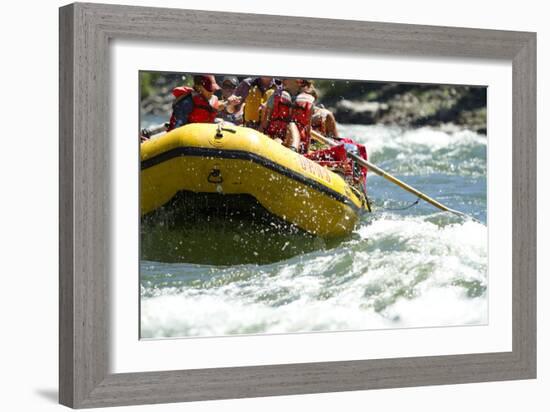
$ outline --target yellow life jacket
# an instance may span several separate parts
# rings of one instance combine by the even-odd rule
[[[261,121],[261,107],[265,105],[270,96],[273,94],[274,90],[273,88],[268,89],[263,93],[258,85],[254,85],[250,90],[245,102],[243,116],[245,124],[248,122],[252,122],[256,123]]]

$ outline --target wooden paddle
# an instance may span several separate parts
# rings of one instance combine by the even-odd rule
[[[404,182],[372,163],[356,154],[346,151],[348,156],[363,166],[400,187],[405,190],[417,196],[432,205],[441,210],[452,213],[452,214],[479,222],[478,220],[462,212],[450,208],[439,202],[413,187]],[[339,144],[335,141],[326,137],[314,130],[311,130],[311,136],[316,140],[329,146],[335,146]]]

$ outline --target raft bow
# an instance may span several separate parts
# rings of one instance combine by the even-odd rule
[[[196,194],[215,194],[220,196],[249,195],[271,214],[309,233],[323,237],[339,237],[351,233],[368,204],[364,193],[354,188],[349,180],[308,158],[292,151],[259,132],[245,127],[198,123],[183,126],[141,144],[141,211],[142,217],[161,208],[179,193],[189,196]]]

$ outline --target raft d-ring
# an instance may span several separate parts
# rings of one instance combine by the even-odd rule
[[[223,134],[222,132],[223,126],[223,122],[219,122],[217,126],[217,131],[215,135],[215,139],[219,139],[223,138]]]
[[[219,169],[215,168],[212,168],[207,178],[207,182],[214,184],[219,184],[223,183],[223,178]]]
[[[232,125],[232,123],[226,123],[222,121],[223,122],[218,123],[217,126],[215,137],[216,139],[220,139],[224,137],[222,131],[228,132],[234,134],[236,133],[236,130],[232,129],[229,127],[224,127]]]

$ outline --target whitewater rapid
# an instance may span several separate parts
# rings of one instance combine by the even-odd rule
[[[271,262],[222,265],[181,262],[163,263],[153,259],[141,260],[141,337],[148,338],[349,330],[468,325],[486,324],[488,319],[487,296],[486,158],[486,137],[467,131],[430,129],[405,130],[381,126],[342,126],[343,134],[353,137],[367,145],[371,160],[452,207],[475,216],[480,222],[462,219],[438,211],[423,202],[406,210],[395,210],[411,204],[416,199],[376,176],[369,175],[368,186],[375,212],[366,216],[351,236],[335,245],[304,238],[310,246],[285,259]],[[286,247],[284,241],[276,247]],[[227,238],[236,239],[230,232]]]

